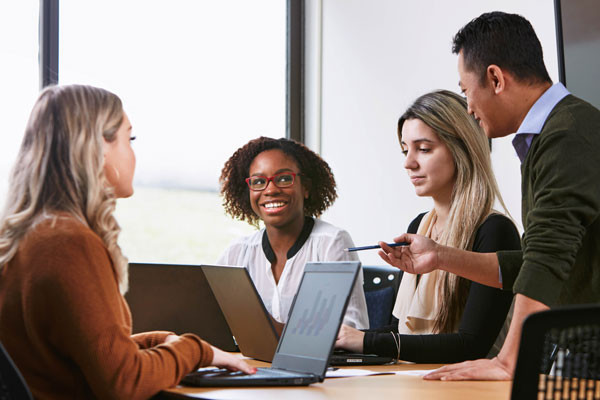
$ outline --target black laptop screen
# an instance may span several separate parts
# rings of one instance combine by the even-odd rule
[[[347,273],[333,272],[306,272],[287,324],[285,334],[281,337],[278,353],[292,356],[322,359],[328,357],[332,344],[332,338],[337,337],[337,332],[349,291],[349,287],[353,285],[354,275],[351,270]]]

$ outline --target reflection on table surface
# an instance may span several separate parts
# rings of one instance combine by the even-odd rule
[[[269,387],[235,388],[201,388],[178,386],[162,392],[156,399],[196,398],[201,399],[273,399],[280,400],[309,399],[326,399],[330,398],[351,399],[387,398],[392,396],[403,399],[448,399],[452,400],[485,399],[500,399],[505,400],[510,398],[511,382],[468,381],[458,382],[424,381],[421,376],[396,374],[392,375],[378,375],[342,378],[327,378],[324,382],[301,387]],[[440,367],[442,364],[415,364],[402,362],[393,365],[361,366],[340,367],[340,368],[361,369],[382,372],[392,372],[416,370],[430,370]],[[262,367],[269,367],[269,363],[244,358],[251,366]]]

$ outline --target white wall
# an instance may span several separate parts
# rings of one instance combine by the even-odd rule
[[[424,0],[416,1],[384,0],[310,0],[307,9],[308,56],[307,144],[319,152],[332,168],[338,184],[339,199],[322,217],[326,220],[349,231],[357,245],[373,244],[380,240],[389,240],[405,231],[411,220],[419,213],[431,209],[430,199],[417,197],[406,175],[396,133],[397,119],[416,97],[434,89],[447,89],[459,92],[456,56],[451,53],[452,36],[467,22],[485,12],[497,10],[521,14],[531,22],[543,46],[546,65],[553,80],[558,81],[553,0],[462,0],[446,1]],[[511,137],[493,141],[492,159],[499,185],[510,212],[521,229],[519,162],[510,144]],[[374,251],[359,254],[364,264],[384,264]]]

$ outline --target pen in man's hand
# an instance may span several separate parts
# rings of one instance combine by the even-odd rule
[[[354,247],[349,248],[345,248],[344,251],[349,252],[367,250],[381,248],[381,246],[379,245],[372,245],[368,246]],[[395,243],[387,243],[388,246],[392,247],[405,246],[409,246],[410,244],[406,242],[399,242]]]

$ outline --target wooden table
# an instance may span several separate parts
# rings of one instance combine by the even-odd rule
[[[499,399],[506,400],[510,399],[511,382],[475,382],[471,381],[457,382],[425,381],[419,376],[395,375],[368,376],[343,378],[326,378],[324,382],[300,387],[211,388],[199,388],[179,386],[162,392],[156,399],[178,399],[185,398],[208,399],[262,399],[287,400],[304,399],[311,400],[336,398],[343,399],[359,399],[364,400],[393,398],[405,400],[420,399],[448,399],[452,400],[487,399],[494,400]],[[440,366],[432,364],[395,364],[397,365],[345,367],[341,368],[356,368],[377,371],[393,371],[434,369]],[[245,360],[250,364],[257,367],[268,366],[270,364],[254,360]]]

